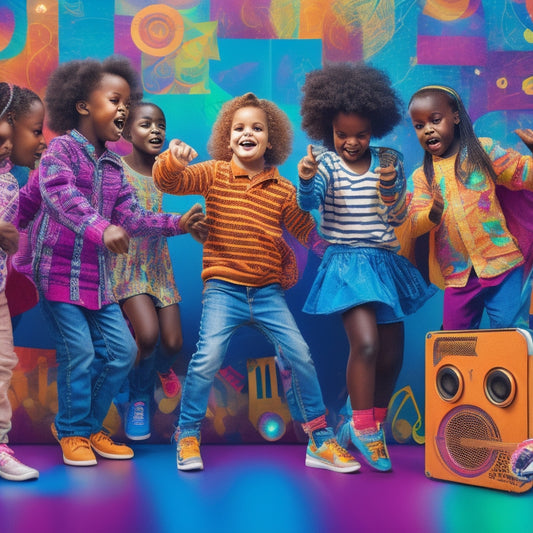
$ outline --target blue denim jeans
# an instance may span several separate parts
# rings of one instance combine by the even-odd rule
[[[221,367],[231,337],[240,326],[254,326],[271,341],[275,349],[290,412],[294,420],[305,423],[325,414],[325,408],[319,383],[308,345],[304,340],[286,303],[284,293],[280,285],[273,284],[262,287],[246,287],[218,280],[207,280],[203,295],[203,306],[197,350],[190,362],[182,394],[181,409],[178,425],[180,438],[186,436],[199,436],[201,423],[206,412],[210,390],[216,373]]]
[[[41,306],[52,336],[56,343],[58,411],[55,421],[59,439],[70,435],[87,437],[101,430],[104,418],[107,414],[113,399],[119,391],[135,360],[137,347],[124,319],[118,304],[107,305],[98,310],[91,310],[72,304],[46,300],[41,294]]]

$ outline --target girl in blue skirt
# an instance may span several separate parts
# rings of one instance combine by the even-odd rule
[[[384,137],[401,121],[401,101],[392,88],[385,73],[364,64],[334,63],[307,74],[301,104],[302,126],[310,138],[321,141],[323,147],[309,146],[307,155],[298,163],[299,181],[298,201],[303,210],[319,209],[319,232],[330,244],[324,256],[303,311],[314,314],[340,314],[350,346],[346,375],[349,396],[347,406],[352,415],[339,428],[338,440],[344,447],[351,441],[371,466],[383,472],[392,469],[382,426],[403,360],[404,330],[403,319],[418,309],[434,292],[408,260],[398,254],[399,244],[394,230],[406,217],[406,185],[401,154],[395,150],[371,145],[371,139]]]

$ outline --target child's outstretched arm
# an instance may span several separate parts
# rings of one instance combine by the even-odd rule
[[[193,148],[182,141],[178,139],[174,139],[170,141],[168,151],[172,154],[176,161],[181,163],[185,167],[187,164],[198,156],[198,154]]]
[[[301,209],[308,211],[319,208],[322,204],[325,198],[327,183],[327,169],[321,167],[319,162],[323,161],[322,154],[328,150],[308,144],[307,155],[302,158],[298,164],[299,184],[297,196],[298,203]],[[318,160],[320,155],[320,161]]]

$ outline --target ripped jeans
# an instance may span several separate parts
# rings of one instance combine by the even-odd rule
[[[268,338],[275,348],[289,408],[293,419],[301,423],[306,423],[321,416],[326,412],[319,383],[308,345],[303,338],[287,305],[283,290],[279,284],[272,284],[262,287],[252,287],[242,286],[219,280],[207,280],[203,294],[203,306],[197,350],[190,361],[182,394],[181,409],[178,425],[180,438],[200,435],[200,425],[206,413],[210,391],[216,374],[223,362],[231,337],[240,326],[251,326],[256,328]]]

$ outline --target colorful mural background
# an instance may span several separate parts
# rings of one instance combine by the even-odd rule
[[[521,0],[169,0],[159,3],[137,0],[0,0],[0,79],[29,87],[43,96],[49,74],[60,62],[87,57],[103,58],[117,52],[130,58],[142,76],[146,98],[160,105],[167,115],[168,138],[179,137],[197,149],[200,159],[207,159],[206,145],[212,124],[223,101],[248,91],[273,100],[287,112],[295,128],[293,154],[281,168],[282,174],[296,183],[296,164],[305,151],[308,140],[300,130],[299,99],[306,72],[327,61],[364,60],[386,71],[405,102],[419,86],[430,83],[450,84],[463,96],[479,135],[496,137],[506,145],[525,151],[513,129],[531,126],[533,102],[533,1]],[[269,437],[260,430],[261,409],[257,404],[257,388],[250,392],[250,369],[274,355],[271,347],[257,332],[245,329],[232,340],[223,372],[218,375],[209,407],[206,429],[207,440],[256,441]],[[13,385],[14,425],[13,442],[50,441],[47,425],[54,413],[54,360],[49,351],[53,348],[37,307],[16,320],[15,340],[21,359]],[[286,296],[313,354],[333,424],[345,397],[344,375],[347,346],[339,317],[311,317],[300,312],[319,260],[298,249],[301,280]],[[427,331],[440,328],[442,299],[438,294],[406,323],[405,361],[393,410],[395,438],[400,441],[420,441],[420,408],[423,412],[424,338]],[[182,378],[196,342],[201,303],[201,246],[189,237],[169,240],[175,273],[183,299],[181,309],[185,343],[175,369]],[[403,151],[407,170],[413,170],[423,156],[407,118],[383,142]],[[179,398],[166,402],[159,387],[156,391],[155,439],[166,439],[175,420]],[[290,441],[302,437],[285,417],[286,409],[280,387],[276,407],[269,406],[288,427],[282,438]],[[182,212],[200,198],[165,197],[165,209]],[[119,398],[108,422],[119,433],[124,401]],[[125,142],[114,147],[123,154],[129,149]]]

